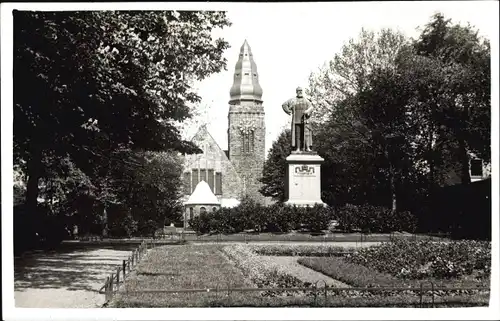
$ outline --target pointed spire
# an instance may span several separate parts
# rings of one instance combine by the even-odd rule
[[[251,49],[246,39],[240,49],[239,58],[235,66],[234,80],[230,92],[230,104],[235,104],[243,100],[262,102],[262,89],[259,83],[258,78],[257,66],[256,66]]]

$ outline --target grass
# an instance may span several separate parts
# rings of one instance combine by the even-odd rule
[[[137,266],[136,271],[130,274],[125,283],[125,287],[118,292],[115,302],[110,305],[127,306],[141,301],[145,306],[152,304],[162,304],[167,301],[175,305],[177,301],[180,306],[189,306],[190,302],[186,302],[185,295],[158,293],[129,293],[134,291],[155,290],[198,289],[222,287],[226,287],[229,280],[234,287],[248,287],[253,286],[245,278],[241,271],[232,264],[220,251],[218,246],[205,246],[188,245],[184,246],[164,246],[151,249]],[[203,304],[205,297],[195,294],[191,295],[199,297],[192,301],[196,304]]]

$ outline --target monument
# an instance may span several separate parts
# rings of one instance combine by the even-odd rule
[[[313,105],[308,99],[304,97],[302,88],[298,87],[296,90],[296,96],[286,101],[282,106],[285,113],[292,116],[291,124],[292,142],[291,140],[292,152],[286,159],[288,165],[286,177],[286,195],[288,199],[285,204],[289,205],[304,206],[313,206],[317,204],[325,205],[321,199],[321,165],[325,160],[312,150],[313,143],[312,130],[309,123],[309,119],[313,110]]]

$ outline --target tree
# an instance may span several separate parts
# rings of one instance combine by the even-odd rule
[[[280,202],[286,202],[286,188],[285,184],[286,178],[286,170],[287,166],[286,159],[291,153],[291,131],[287,129],[281,133],[273,144],[268,154],[268,157],[263,166],[263,174],[260,180],[263,185],[260,190],[260,193],[264,196],[269,197]]]
[[[346,99],[366,87],[368,82],[368,76],[376,69],[395,70],[395,60],[400,52],[408,48],[409,40],[401,33],[388,29],[383,29],[376,33],[363,28],[356,39],[352,38],[342,47],[341,51],[334,56],[332,60],[325,64],[319,71],[311,73],[309,80],[309,87],[305,90],[316,107],[310,120],[316,127],[320,127],[336,109],[339,102]],[[350,119],[345,119],[345,123],[352,123]]]
[[[452,25],[450,20],[445,19],[443,15],[439,13],[433,16],[414,45],[417,54],[434,60],[444,65],[446,69],[450,71],[447,75],[447,85],[448,91],[437,103],[440,118],[436,120],[441,128],[441,141],[448,142],[448,151],[450,155],[448,163],[457,162],[458,170],[462,184],[470,184],[469,165],[469,152],[473,152],[487,162],[490,162],[490,111],[491,107],[490,96],[490,48],[489,41],[478,36],[478,31],[469,26]]]
[[[26,160],[25,172],[28,176],[26,202],[32,212],[36,211],[40,181],[48,165],[44,160],[69,158],[71,162],[91,179],[99,192],[105,190],[110,163],[117,161],[133,167],[141,164],[122,157],[123,151],[138,150],[162,151],[170,149],[185,152],[199,151],[194,144],[181,140],[174,122],[186,119],[190,116],[189,104],[200,100],[189,84],[192,79],[201,79],[226,67],[226,60],[221,56],[228,45],[223,39],[212,40],[211,29],[230,25],[224,12],[169,11],[79,12],[24,12],[14,11],[14,154],[16,164]]]

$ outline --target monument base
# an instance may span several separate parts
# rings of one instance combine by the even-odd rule
[[[286,158],[288,164],[286,177],[287,195],[288,200],[284,203],[287,205],[292,205],[304,207],[309,206],[320,205],[327,206],[321,199],[321,165],[324,161],[324,159],[315,153],[307,152],[302,153],[293,153]]]

